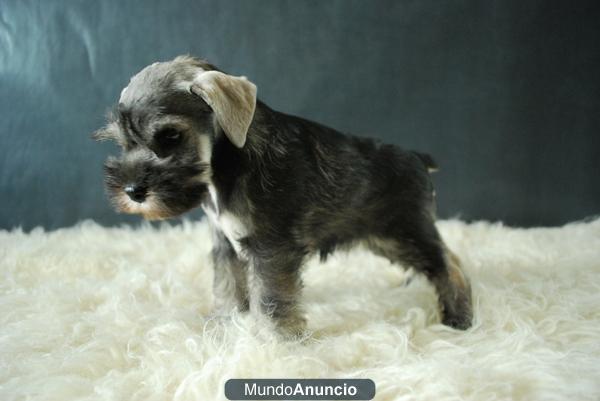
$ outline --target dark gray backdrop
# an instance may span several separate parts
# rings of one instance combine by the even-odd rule
[[[67,226],[87,217],[108,224],[139,219],[115,215],[104,198],[100,165],[114,145],[92,143],[88,134],[102,124],[105,111],[115,102],[130,76],[147,64],[186,53],[204,57],[231,73],[247,76],[257,84],[260,98],[276,109],[310,118],[342,130],[374,137],[433,154],[441,166],[436,180],[442,218],[459,214],[466,219],[502,220],[513,225],[554,225],[596,214],[600,211],[598,176],[600,169],[600,15],[594,2],[504,1],[248,1],[92,1],[1,1],[0,11],[0,227]]]

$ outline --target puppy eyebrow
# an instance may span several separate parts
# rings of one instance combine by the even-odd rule
[[[117,110],[119,123],[125,132],[130,132],[136,141],[136,142],[144,140],[140,132],[139,126],[136,126],[133,118],[131,109],[123,107],[123,105],[119,103]]]

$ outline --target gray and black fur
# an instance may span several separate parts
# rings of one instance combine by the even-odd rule
[[[215,70],[213,66],[191,57],[179,57],[171,62],[153,64],[134,77],[124,92],[114,116],[106,127],[95,134],[98,139],[115,139],[124,147],[121,159],[111,158],[106,165],[106,184],[114,203],[122,211],[140,213],[150,218],[165,218],[177,215],[201,205],[213,221],[216,306],[220,308],[252,309],[272,318],[281,331],[287,334],[300,334],[305,327],[305,319],[298,303],[302,285],[300,275],[303,262],[317,252],[324,258],[340,246],[362,243],[374,252],[400,265],[412,267],[426,276],[437,289],[444,324],[461,329],[470,327],[472,319],[471,290],[458,259],[444,244],[435,226],[433,189],[428,170],[437,168],[430,156],[364,138],[346,135],[314,122],[277,112],[257,100],[243,145],[235,144],[219,119],[215,107],[194,89],[185,90],[185,83],[193,83],[200,72]],[[237,229],[229,229],[231,220]]]

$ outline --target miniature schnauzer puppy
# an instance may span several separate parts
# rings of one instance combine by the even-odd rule
[[[112,202],[119,211],[140,214],[149,219],[169,218],[201,206],[212,221],[215,307],[221,311],[236,307],[240,310],[250,310],[269,317],[284,335],[302,334],[306,321],[298,302],[301,289],[301,268],[307,257],[318,252],[324,258],[338,247],[361,243],[376,254],[424,274],[437,290],[443,323],[458,329],[470,328],[472,320],[471,288],[458,259],[445,245],[436,229],[433,190],[429,173],[435,166],[430,156],[360,137],[345,135],[318,123],[275,111],[256,98],[257,87],[245,78],[228,75],[202,60],[183,55],[171,61],[152,64],[134,76],[122,92],[116,109],[106,126],[93,135],[98,140],[113,139],[123,148],[120,158],[110,157],[105,164],[106,186]]]

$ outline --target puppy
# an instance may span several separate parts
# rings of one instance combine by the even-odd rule
[[[257,87],[245,78],[227,75],[208,63],[184,55],[171,61],[152,64],[134,76],[121,94],[118,105],[107,125],[93,135],[97,140],[114,140],[123,148],[120,158],[109,157],[105,165],[106,187],[113,204],[121,212],[140,214],[149,219],[169,219],[201,205],[211,220],[213,243],[215,309],[225,311],[235,308],[259,312],[271,319],[284,335],[302,334],[306,322],[298,302],[301,289],[301,267],[309,255],[319,253],[324,258],[338,247],[362,243],[373,252],[403,266],[410,266],[427,277],[437,290],[444,324],[460,329],[470,328],[472,319],[471,288],[458,259],[444,244],[435,226],[433,189],[428,170],[436,168],[429,156],[359,137],[344,135],[323,125],[273,110],[256,98]]]

